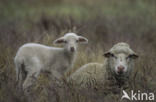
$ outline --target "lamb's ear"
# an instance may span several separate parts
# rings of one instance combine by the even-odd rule
[[[52,43],[55,44],[60,44],[65,43],[65,41],[64,37],[62,37],[57,39]]]
[[[109,52],[105,52],[103,56],[106,56],[104,57],[108,58],[112,56],[114,56],[113,53],[112,53],[108,51]]]
[[[128,57],[135,59],[137,59],[139,57],[138,54],[134,53],[132,55],[131,53]]]
[[[88,39],[84,37],[80,36],[78,36],[78,42],[83,44],[87,44],[88,43]]]

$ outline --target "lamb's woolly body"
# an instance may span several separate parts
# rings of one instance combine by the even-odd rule
[[[18,67],[18,65],[21,66],[23,64],[24,66],[24,71],[29,73],[29,76],[32,76],[37,77],[41,70],[47,70],[51,72],[54,72],[55,77],[61,77],[66,69],[71,67],[74,60],[75,55],[71,55],[67,54],[69,52],[65,52],[63,48],[58,48],[50,47],[38,44],[25,44],[27,45],[23,45],[19,50],[16,57],[15,58],[15,62]],[[23,72],[18,72],[17,75],[18,81],[20,76],[21,77],[23,77],[18,75]],[[27,85],[24,84],[25,87],[27,87]],[[19,70],[21,71],[23,70],[23,69]],[[20,69],[16,69],[18,70]],[[25,83],[27,83],[26,81]]]
[[[72,57],[71,53],[69,56],[68,52],[65,52],[63,48],[58,48],[45,46],[45,45],[30,43],[31,44],[26,44],[21,47],[18,52],[16,57],[15,58],[15,62],[19,62],[24,63],[25,67],[27,67],[26,71],[29,72],[33,72],[32,70],[36,71],[41,69],[48,70],[57,70],[55,71],[59,70],[59,71],[62,75],[63,73],[66,69],[63,68],[65,68],[71,64],[74,59],[74,52]],[[34,66],[34,68],[31,67]],[[60,69],[58,68],[62,68],[62,69]],[[57,61],[56,59],[57,57]]]
[[[51,72],[56,78],[59,78],[63,76],[65,71],[66,71],[71,68],[75,59],[77,51],[76,50],[78,41],[86,43],[89,41],[87,39],[81,36],[79,36],[74,33],[68,33],[54,41],[54,43],[64,43],[64,48],[51,47],[39,44],[33,43],[24,44],[24,45],[20,47],[16,55],[14,60],[16,67],[17,81],[19,81],[19,85],[25,89],[31,86],[33,78],[37,78],[37,77],[42,70]],[[74,49],[74,51],[71,51],[71,48]],[[65,40],[67,42],[68,40],[68,43],[65,43]],[[23,87],[22,85],[23,83]]]

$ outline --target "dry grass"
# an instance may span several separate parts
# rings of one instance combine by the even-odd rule
[[[32,88],[32,97],[28,97],[24,96],[22,92],[17,89],[17,83],[15,80],[15,67],[13,61],[15,55],[18,48],[23,44],[29,42],[34,42],[41,43],[47,45],[52,46],[52,41],[67,32],[71,32],[72,31],[84,36],[89,39],[89,45],[81,45],[78,54],[76,62],[73,69],[66,75],[69,75],[75,71],[76,69],[85,64],[91,62],[103,62],[103,53],[113,46],[112,45],[118,42],[128,42],[131,46],[140,56],[133,73],[132,86],[130,89],[136,90],[140,90],[143,92],[156,92],[156,68],[155,70],[156,62],[156,39],[156,28],[155,30],[156,23],[155,2],[151,0],[151,2],[142,1],[138,0],[137,2],[133,0],[133,2],[126,0],[123,3],[111,0],[99,1],[99,4],[90,2],[90,3],[86,0],[84,4],[81,0],[75,3],[71,1],[61,0],[59,2],[55,2],[52,7],[43,4],[42,5],[42,0],[37,5],[38,8],[43,8],[43,12],[41,9],[38,14],[37,11],[33,6],[37,6],[33,3],[27,2],[20,4],[21,9],[13,7],[19,3],[13,2],[9,3],[0,1],[0,5],[7,4],[6,8],[3,12],[1,18],[2,23],[0,23],[0,52],[1,50],[0,59],[0,102],[27,102],[31,101],[36,102],[51,102],[54,96],[57,97],[56,101],[60,101],[62,98],[66,102],[89,102],[83,96],[75,95],[75,96],[69,92],[73,90],[65,90],[68,96],[73,96],[64,98],[64,93],[56,90],[57,86],[53,85],[53,81],[50,75],[46,73],[41,74],[38,81]],[[120,95],[111,95],[106,97],[103,101],[106,102],[114,102],[115,99],[118,102],[120,99]],[[11,16],[11,14],[6,12],[13,8],[13,12],[18,13]],[[68,7],[67,2],[77,6],[73,8]],[[35,13],[26,13],[30,10]],[[30,8],[25,6],[30,3]],[[46,2],[51,3],[49,0],[46,0]],[[62,11],[61,15],[57,12]],[[123,9],[127,10],[124,13]],[[103,7],[102,3],[105,5]],[[130,7],[133,5],[133,8]],[[61,95],[57,95],[61,93]]]

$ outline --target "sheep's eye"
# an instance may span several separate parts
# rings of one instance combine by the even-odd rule
[[[77,43],[80,41],[76,40]]]
[[[110,54],[111,57],[114,57],[114,54]]]
[[[130,55],[126,57],[127,60],[132,58],[132,56]]]
[[[110,56],[114,58],[118,58],[113,54],[111,52]]]
[[[67,41],[64,41],[64,43],[67,43]]]
[[[111,56],[116,59],[117,59],[117,58],[113,53]]]
[[[108,52],[103,55],[106,57],[111,57],[118,58],[112,53]]]
[[[132,54],[128,56],[127,59],[129,58],[136,59],[138,56],[134,54]]]

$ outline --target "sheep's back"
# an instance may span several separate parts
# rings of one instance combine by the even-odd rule
[[[87,64],[83,66],[70,76],[70,83],[71,81],[75,88],[77,85],[77,88],[83,89],[84,87],[84,89],[89,88],[94,86],[98,83],[102,82],[102,81],[104,78],[104,73],[105,73],[103,68],[102,66],[104,65],[97,63],[91,63]]]

